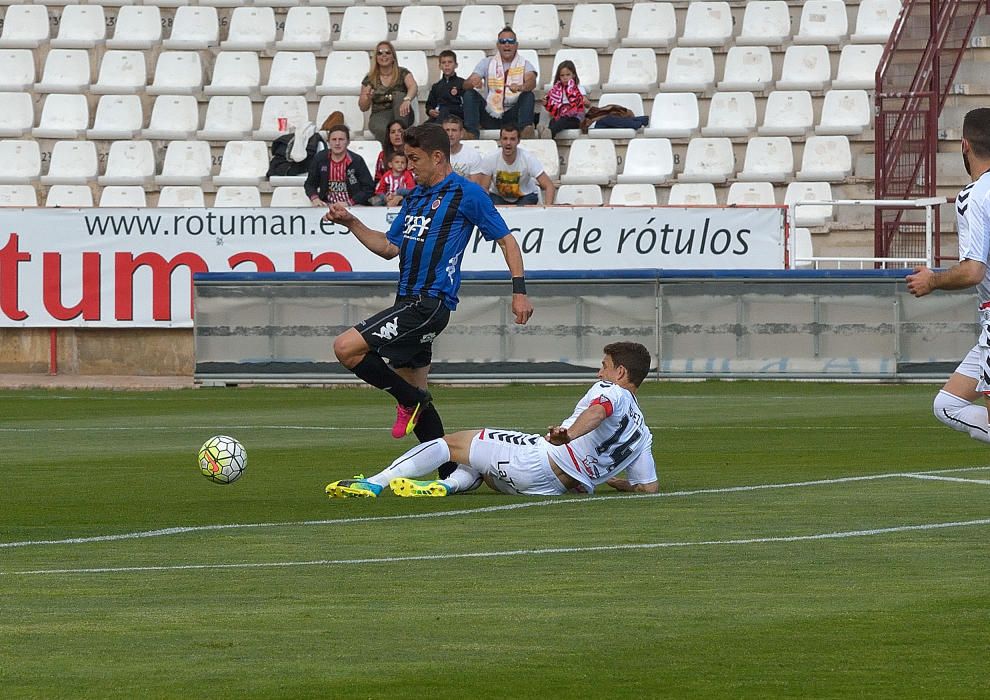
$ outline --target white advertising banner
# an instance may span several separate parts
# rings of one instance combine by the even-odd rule
[[[127,326],[191,327],[191,280],[194,272],[397,271],[397,262],[384,260],[369,252],[347,230],[321,220],[323,209],[0,209],[0,327]],[[784,269],[785,265],[784,209],[779,207],[715,208],[504,207],[499,209],[521,245],[527,270],[575,271],[613,269]],[[499,248],[476,233],[461,265],[464,271],[507,270]],[[355,213],[371,228],[386,230],[398,211],[381,208],[355,208]]]

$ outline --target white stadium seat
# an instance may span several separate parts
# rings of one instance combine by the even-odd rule
[[[717,2],[695,1],[688,4],[683,33],[678,40],[678,46],[692,46],[721,47],[726,45],[731,39],[733,32],[733,21],[731,11],[728,2]]]
[[[730,185],[727,196],[726,205],[776,205],[773,183],[768,182],[735,182]]]
[[[645,111],[641,94],[635,93],[614,93],[612,94],[602,94],[598,102],[600,107],[615,105],[627,108],[636,116],[644,116]],[[631,139],[635,138],[637,130],[630,128],[600,128],[596,126],[588,129],[588,136],[592,138]]]
[[[134,50],[147,50],[160,45],[162,38],[162,20],[160,8],[153,5],[126,5],[121,7],[116,19],[114,34],[106,43],[107,49]]]
[[[841,0],[809,0],[803,4],[798,33],[792,38],[796,44],[837,45],[848,35],[848,24],[846,4]]]
[[[206,95],[236,95],[258,97],[260,93],[261,67],[258,53],[253,51],[221,51],[217,55],[215,60],[210,83],[203,89]]]
[[[723,136],[713,138],[693,138],[689,143],[684,162],[684,168],[678,179],[682,182],[689,183],[722,183],[735,174],[735,160],[731,140]]]
[[[495,35],[498,29],[506,25],[503,8],[498,5],[465,5],[460,13],[456,37],[449,43],[452,49],[475,49],[486,50],[491,49]]]
[[[87,138],[94,140],[124,140],[134,138],[137,133],[141,131],[144,122],[142,105],[140,95],[105,95],[99,99],[92,128],[86,132]]]
[[[184,5],[177,8],[175,13],[170,36],[162,43],[162,47],[167,50],[203,50],[219,44],[219,23],[218,12],[215,7]]]
[[[816,136],[808,137],[805,143],[801,166],[801,170],[796,174],[796,179],[804,181],[841,181],[852,172],[852,159],[849,139],[845,136]]]
[[[536,84],[541,85],[541,75],[540,58],[536,49],[519,49],[518,54],[524,59],[530,62],[531,65],[536,68]],[[582,84],[584,84],[584,79],[582,74],[581,79]]]
[[[195,132],[199,129],[199,108],[197,99],[190,95],[162,95],[155,99],[148,127],[142,131],[142,137],[150,139],[177,140],[189,139],[195,136]]]
[[[258,129],[252,133],[254,139],[269,141],[279,137],[282,133],[279,129],[278,118],[286,118],[286,130],[290,131],[311,121],[309,114],[309,107],[305,97],[299,96],[269,96],[263,103]],[[322,125],[323,121],[316,121],[317,128]]]
[[[279,207],[284,208],[311,207],[311,203],[305,192],[304,188],[300,186],[280,186],[273,189],[270,201],[269,206],[275,208]]]
[[[594,49],[572,49],[560,49],[555,55],[550,76],[550,80],[556,74],[557,68],[563,60],[571,60],[575,64],[581,85],[590,93],[598,90],[601,81],[599,69],[598,54]]]
[[[760,92],[773,85],[773,67],[770,51],[767,46],[736,46],[730,48],[726,56],[723,79],[718,85],[718,91],[745,91]]]
[[[818,91],[826,89],[831,78],[831,65],[828,47],[823,45],[805,46],[792,45],[786,49],[780,77],[775,87],[779,90],[810,90]]]
[[[552,139],[527,139],[522,147],[537,158],[543,166],[548,177],[556,182],[560,175],[560,158],[557,143]],[[464,144],[475,148],[482,157],[499,148],[498,143],[493,141],[469,141]]]
[[[118,141],[111,144],[104,173],[98,180],[99,184],[104,186],[143,185],[151,185],[156,172],[154,151],[150,141]]]
[[[36,138],[67,139],[76,138],[82,135],[89,126],[89,112],[88,101],[85,95],[77,94],[53,94],[47,96],[44,101],[38,125],[32,131],[32,135]]]
[[[419,87],[419,93],[417,99],[425,101],[432,83],[430,76],[429,62],[425,51],[419,50],[397,50],[396,54],[396,58],[398,65],[403,66],[411,72]],[[436,59],[434,58],[432,63],[436,64]]]
[[[369,70],[369,55],[363,51],[333,51],[326,58],[322,82],[316,89],[317,95],[360,95],[361,82]]]
[[[317,115],[314,121],[317,127],[321,126],[329,115],[335,111],[342,111],[345,123],[350,128],[352,140],[357,140],[363,132],[365,116],[358,106],[358,97],[353,95],[328,95],[321,98],[317,110]]]
[[[28,90],[34,85],[36,74],[33,53],[30,49],[8,49],[0,51],[0,90],[18,92]]]
[[[246,96],[236,96],[218,95],[210,98],[206,111],[203,128],[197,132],[196,137],[205,140],[222,141],[242,139],[250,136],[254,128],[253,109],[250,98]]]
[[[51,49],[46,58],[41,81],[35,85],[35,91],[45,93],[81,93],[88,89],[90,83],[91,73],[89,54],[88,50],[78,49]]]
[[[309,6],[293,6],[288,9],[285,19],[282,37],[275,45],[275,50],[304,51],[323,51],[331,44],[332,26],[329,12],[326,8]]]
[[[700,117],[697,96],[690,92],[671,92],[669,93],[657,93],[654,98],[651,113],[650,123],[644,130],[644,135],[648,137],[681,138],[691,137],[697,134],[700,127]]]
[[[784,197],[784,203],[788,205],[802,201],[832,201],[832,194],[831,185],[827,182],[793,182],[787,186]],[[833,217],[833,207],[829,205],[809,205],[795,208],[793,224],[797,226],[808,226],[819,227],[824,226]]]
[[[860,134],[869,127],[872,119],[872,106],[870,98],[865,90],[831,90],[826,92],[822,108],[820,123],[815,129],[815,133],[821,135],[842,135],[854,136]]]
[[[620,40],[620,46],[634,48],[664,48],[673,44],[677,33],[677,23],[673,4],[669,2],[636,2],[632,7],[630,15],[627,35]]]
[[[203,190],[200,186],[163,186],[160,191],[157,206],[163,208],[201,208],[205,207],[205,198]]]
[[[280,51],[273,57],[268,84],[261,86],[261,94],[266,95],[304,95],[313,91],[318,75],[315,55],[310,52],[294,52]]]
[[[58,35],[51,40],[51,47],[65,49],[92,49],[104,43],[106,36],[106,20],[103,6],[95,3],[85,5],[66,5],[61,14]]]
[[[517,35],[519,46],[528,49],[540,49],[545,50],[552,49],[558,46],[560,42],[560,24],[556,5],[550,4],[520,4],[515,11],[512,26]],[[499,27],[492,27],[491,36],[489,46],[494,47]]]
[[[223,186],[218,188],[214,198],[213,206],[220,208],[231,208],[235,207],[256,208],[261,206],[261,199],[258,187],[254,186]]]
[[[811,94],[807,91],[774,91],[768,96],[764,113],[764,124],[757,129],[759,134],[765,136],[804,136],[809,133],[813,126],[814,117]]]
[[[45,206],[51,208],[85,208],[94,206],[92,191],[88,185],[66,185],[53,185],[47,193]]]
[[[164,51],[159,54],[154,72],[153,84],[147,89],[148,94],[157,95],[165,94],[194,95],[202,92],[203,78],[203,69],[199,53],[195,51]]]
[[[792,268],[809,268],[815,264],[811,259],[814,255],[812,237],[809,229],[800,227],[794,229],[794,259],[791,265]]]
[[[738,137],[746,136],[756,131],[757,119],[755,98],[753,92],[718,92],[713,95],[710,103],[708,120],[707,124],[702,130],[702,136],[715,136]]]
[[[347,6],[340,27],[339,38],[335,41],[333,46],[334,50],[361,50],[370,51],[374,50],[377,44],[388,39],[388,25],[385,7],[380,6]]]
[[[741,32],[736,39],[736,46],[749,45],[775,47],[782,45],[791,35],[791,23],[788,5],[785,0],[757,0],[751,2],[747,2],[743,16]]]
[[[107,208],[143,208],[147,206],[147,197],[144,188],[140,186],[109,186],[103,188],[100,195],[99,206]]]
[[[447,42],[446,22],[444,15],[443,8],[437,5],[427,5],[407,5],[402,8],[397,29],[397,34],[393,44],[397,50],[435,50],[440,46],[446,46]]]
[[[22,184],[20,185],[0,185],[0,207],[35,207],[38,205],[37,192],[33,185]]]
[[[0,162],[4,162],[4,168],[0,170],[0,184],[23,184],[27,181],[35,180],[40,176],[41,166],[41,156],[40,147],[37,141],[25,140],[1,140],[0,145]]]
[[[637,92],[646,94],[655,91],[658,80],[658,69],[656,56],[652,49],[644,48],[620,48],[615,50],[612,56],[607,83],[602,86],[602,90],[608,92]]]
[[[481,49],[455,49],[454,51],[457,57],[458,69],[458,74],[464,77],[470,74],[478,63],[486,57],[486,52]],[[539,85],[539,76],[537,79],[537,85]],[[520,56],[524,52],[520,49]]]
[[[4,104],[4,108],[0,113],[0,138],[18,138],[30,132],[34,124],[34,106],[32,95],[26,92],[11,92],[7,93],[0,93],[0,103]]]
[[[209,143],[205,141],[171,141],[167,147],[161,172],[154,180],[157,185],[198,185],[211,177],[212,161]]]
[[[382,150],[382,144],[376,140],[356,140],[350,142],[348,148],[362,158],[368,167],[370,172],[374,175],[374,171],[379,155]]]
[[[220,49],[230,51],[266,51],[273,47],[276,37],[276,23],[274,9],[270,7],[247,6],[245,7],[235,7],[231,15],[227,39],[220,43]]]
[[[660,85],[660,90],[667,92],[705,92],[711,89],[715,82],[715,72],[714,57],[711,49],[707,47],[676,47],[669,52],[665,79]]]
[[[101,62],[97,82],[92,85],[90,91],[95,94],[124,94],[128,95],[143,92],[147,85],[147,78],[145,54],[141,51],[133,50],[110,50],[105,53]]]
[[[260,141],[230,141],[225,146],[221,163],[219,174],[213,177],[213,183],[217,186],[233,185],[238,186],[256,186],[265,180],[269,164],[268,144]]]
[[[855,30],[850,39],[853,43],[874,43],[885,44],[888,40],[902,8],[902,0],[861,0],[859,5],[856,19]]]
[[[12,5],[7,10],[4,16],[3,29],[0,35],[0,48],[12,48],[33,49],[49,42],[50,36],[50,21],[46,7],[39,5]]]
[[[875,74],[884,50],[884,46],[880,44],[871,44],[867,45],[846,45],[841,51],[835,78],[830,86],[834,89],[864,89],[871,90],[875,89],[876,83]]]
[[[614,4],[594,3],[582,3],[574,6],[571,21],[569,34],[562,41],[565,46],[606,49],[615,45],[618,40],[618,23]]]
[[[527,140],[525,148],[537,155],[544,166],[549,177],[554,180],[559,174],[559,155],[556,142],[550,139]],[[474,149],[482,158],[500,148],[499,142],[493,140],[479,139],[461,142],[464,147]],[[547,164],[552,161],[558,165],[552,170],[557,175],[551,175],[551,170]]]
[[[587,185],[565,184],[557,188],[554,200],[554,204],[564,205],[587,206],[601,206],[604,202],[602,190],[599,185]]]
[[[354,4],[353,0],[310,0],[310,5],[322,7],[334,8],[334,10],[341,10]]]
[[[572,141],[569,153],[566,172],[561,176],[561,184],[592,184],[607,185],[615,181],[617,176],[617,161],[614,143],[610,140],[583,138]]]
[[[644,138],[635,138],[628,144],[622,173],[618,175],[617,182],[621,184],[661,184],[669,181],[673,178],[674,164],[673,152],[670,140],[666,138]]]
[[[676,183],[671,186],[668,199],[668,206],[717,206],[717,198],[713,183],[704,183]]]
[[[738,174],[738,180],[749,181],[783,182],[791,179],[794,171],[794,163],[792,147],[790,138],[783,136],[761,136],[752,138],[748,142],[745,154],[743,170]]]
[[[609,206],[654,206],[658,204],[656,189],[653,185],[647,184],[629,184],[622,183],[613,186],[610,191],[609,202]]]
[[[59,141],[54,144],[47,174],[41,177],[41,183],[46,184],[56,185],[63,184],[81,184],[94,180],[98,174],[98,161],[95,143],[88,141]]]

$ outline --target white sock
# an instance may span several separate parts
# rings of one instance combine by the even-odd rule
[[[409,450],[397,459],[387,468],[366,480],[385,487],[393,478],[402,477],[417,479],[428,474],[450,460],[450,454],[448,444],[441,438],[418,444]]]
[[[972,403],[945,391],[941,389],[936,396],[933,405],[933,411],[938,420],[957,431],[968,433],[973,438],[983,442],[990,443],[990,423],[988,423],[987,407]]]
[[[440,482],[447,486],[448,493],[461,493],[473,490],[479,487],[482,482],[482,477],[480,472],[473,467],[467,465],[459,464],[457,469],[449,476]]]

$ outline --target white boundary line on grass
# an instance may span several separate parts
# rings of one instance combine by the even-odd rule
[[[940,476],[934,474],[922,473],[912,473],[904,475],[911,478],[926,480],[931,480],[977,484],[990,485],[990,480],[976,479],[968,479],[956,477]]]
[[[629,494],[567,499],[559,499],[517,502],[504,505],[423,513],[300,521],[182,526],[135,532],[51,540],[32,540],[9,542],[0,542],[0,549],[36,546],[70,545],[142,539],[192,533],[224,530],[356,524],[356,523],[430,519],[516,510],[533,507],[577,505],[622,499],[665,498],[734,493],[825,485],[895,478],[924,478],[929,475],[989,470],[989,466],[978,466],[916,472],[899,472],[804,481],[689,490],[651,494]],[[974,483],[985,483],[977,480],[959,480]]]
[[[990,518],[982,519],[896,526],[881,528],[802,535],[722,540],[683,541],[577,547],[569,547],[403,556],[391,557],[248,563],[167,565],[149,566],[46,569],[0,572],[0,576],[16,576],[66,574],[128,573],[203,570],[217,570],[359,565],[484,558],[640,550],[713,546],[784,543],[830,540],[883,535],[887,534],[990,525]]]

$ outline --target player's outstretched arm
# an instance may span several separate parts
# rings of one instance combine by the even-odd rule
[[[658,481],[655,481],[643,484],[631,484],[627,479],[611,478],[606,483],[613,488],[619,491],[641,493],[659,493],[659,486]]]
[[[965,289],[980,284],[986,273],[986,265],[982,262],[970,259],[965,259],[948,269],[936,271],[924,266],[914,268],[912,274],[907,275],[906,279],[908,292],[917,297],[922,297],[938,289],[949,290]]]
[[[597,404],[591,406],[581,413],[571,426],[566,428],[562,426],[549,426],[545,439],[553,445],[563,445],[596,429],[607,416],[605,408]]]
[[[346,227],[367,249],[385,259],[391,259],[397,256],[399,252],[398,248],[389,241],[383,232],[369,228],[362,222],[341,202],[335,202],[329,205],[327,213],[323,216],[324,220],[336,223]]]
[[[525,291],[517,292],[515,288],[517,284],[516,279],[524,280],[524,268],[521,250],[514,236],[510,234],[500,238],[497,242],[505,259],[513,279],[512,310],[517,324],[526,324],[533,314],[533,307]]]

